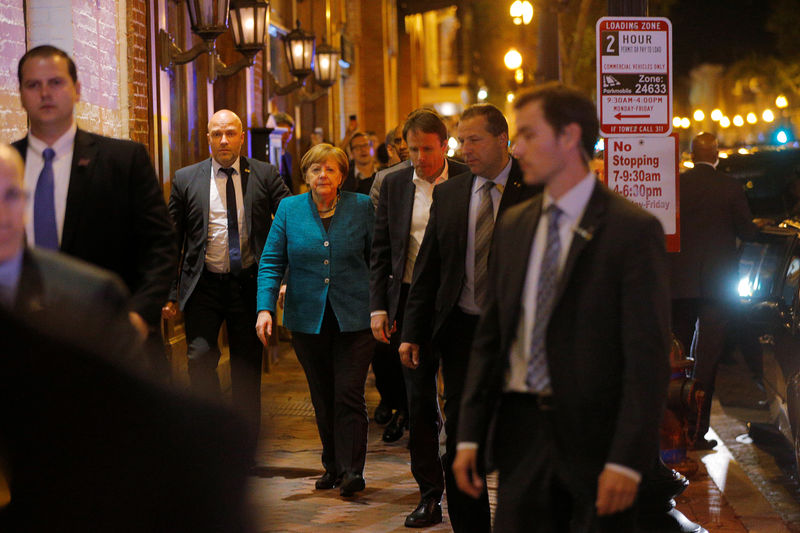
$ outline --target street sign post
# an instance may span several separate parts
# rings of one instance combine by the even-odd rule
[[[657,17],[604,17],[599,19],[596,26],[597,44],[597,100],[601,126],[601,135],[606,136],[666,136],[672,131],[672,28],[669,19]]]
[[[651,213],[659,219],[665,232],[667,251],[676,252],[680,250],[679,229],[679,183],[676,178],[679,158],[678,137],[676,133],[666,137],[626,138],[607,139],[605,149],[605,180],[608,187]]]

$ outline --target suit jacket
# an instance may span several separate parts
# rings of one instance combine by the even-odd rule
[[[390,324],[394,321],[397,314],[407,255],[416,186],[413,182],[414,169],[412,165],[387,175],[382,183],[376,215],[370,271],[370,311],[383,310],[387,311]],[[448,176],[454,176],[467,172],[469,167],[462,163],[448,159]]]
[[[737,299],[737,239],[752,240],[758,232],[741,185],[733,178],[705,164],[700,164],[680,175],[680,228],[681,252],[669,254],[672,298],[696,298]]]
[[[547,356],[555,409],[558,470],[581,484],[593,483],[607,461],[645,472],[658,452],[660,417],[663,411],[669,374],[670,306],[663,230],[655,217],[597,183],[573,240],[557,287],[556,302],[547,328]],[[509,363],[509,354],[521,314],[521,300],[532,243],[540,217],[542,194],[509,209],[496,225],[490,259],[487,306],[475,333],[459,421],[459,441],[483,442],[500,397]]]
[[[341,190],[352,192],[357,192],[362,194],[369,195],[375,176],[376,172],[373,172],[372,176],[367,178],[361,179],[356,176],[356,166],[354,160],[350,160],[348,173],[342,185]]]
[[[121,280],[112,273],[66,255],[35,248],[23,250],[22,267],[14,305],[15,315],[35,329],[44,332],[64,342],[108,356],[113,356],[117,362],[141,365],[144,361],[134,359],[133,347],[138,345],[135,333],[127,316],[128,292]]]
[[[381,187],[384,179],[390,174],[412,166],[411,159],[406,160],[391,166],[380,170],[376,172],[370,188],[369,195],[375,209],[377,210]]]
[[[329,300],[342,332],[358,331],[370,328],[369,305],[368,265],[374,222],[374,211],[367,196],[344,191],[340,193],[339,203],[326,232],[310,192],[286,199],[279,207],[259,265],[257,309],[274,311],[283,272],[289,268],[283,319],[286,327],[293,331],[315,334],[320,332],[326,305]]]
[[[469,209],[475,175],[469,172],[454,177],[434,189],[430,218],[414,269],[414,276],[407,300],[402,335],[402,341],[421,344],[435,337],[454,307],[458,304],[464,283],[469,217]],[[541,191],[541,187],[529,187],[524,185],[520,166],[516,159],[512,159],[512,165],[500,202],[497,218],[507,209]]]
[[[0,308],[0,413],[0,468],[6,475],[13,497],[9,505],[0,510],[0,529],[4,532],[79,532],[84,531],[147,532],[191,532],[248,531],[245,514],[247,475],[254,451],[245,425],[231,412],[150,383],[111,363],[99,354],[35,328]]]
[[[150,159],[143,145],[131,141],[108,138],[78,129],[76,134],[60,251],[115,273],[123,280],[132,294],[130,307],[151,324],[158,324],[161,307],[165,301],[174,272],[177,255],[174,246],[174,235],[160,186]],[[13,144],[23,157],[27,156],[27,137]]]
[[[208,231],[212,160],[210,158],[176,171],[169,201],[169,211],[175,226],[181,256],[179,276],[172,285],[169,300],[179,302],[180,309],[184,308],[205,267],[205,256]],[[239,161],[247,232],[252,255],[258,263],[269,232],[273,214],[277,211],[280,201],[291,194],[275,167],[269,164],[242,156]]]

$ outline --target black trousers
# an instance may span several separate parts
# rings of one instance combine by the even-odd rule
[[[592,533],[607,532],[621,533],[634,531],[636,505],[620,513],[605,517],[596,516],[595,507],[597,479],[581,483],[564,476],[563,459],[558,457],[558,445],[555,435],[555,425],[558,415],[557,411],[547,411],[539,409],[534,395],[508,393],[503,396],[499,409],[494,444],[494,463],[499,470],[495,531],[507,533]]]
[[[445,321],[434,342],[434,349],[439,353],[441,360],[445,399],[444,406],[446,441],[445,481],[447,492],[448,513],[455,532],[491,532],[491,521],[488,493],[485,489],[477,500],[459,491],[452,470],[452,462],[456,454],[459,414],[464,388],[473,338],[479,316],[466,314],[456,307]],[[484,488],[486,485],[485,475],[483,476]]]
[[[409,369],[401,364],[407,398],[409,417],[409,446],[412,474],[420,489],[421,499],[441,499],[445,488],[443,465],[439,453],[439,436],[442,426],[442,418],[439,409],[437,379],[439,364],[438,354],[433,351],[431,345],[427,343],[420,346],[420,365],[415,369]],[[399,362],[397,352],[409,286],[403,283],[398,308],[397,325],[398,331],[392,337],[392,345]]]
[[[367,374],[375,342],[369,329],[353,332],[341,332],[333,310],[328,302],[319,335],[292,331],[292,343],[296,354],[305,372],[322,445],[322,462],[325,470],[338,475],[349,473],[363,474],[367,445],[368,417],[364,393]]]
[[[204,271],[185,306],[184,313],[188,352],[188,369],[192,391],[201,396],[218,402],[221,398],[220,382],[216,371],[220,355],[217,339],[223,320],[227,326],[230,353],[231,383],[234,408],[246,419],[256,441],[260,425],[262,346],[255,333],[256,303],[256,269],[251,267],[237,276],[226,274],[216,274]]]
[[[697,413],[689,413],[690,433],[696,433],[697,438],[703,437],[709,428],[711,404],[714,391],[717,369],[725,347],[725,334],[730,312],[725,302],[709,299],[676,299],[672,301],[672,317],[673,331],[678,339],[695,358],[693,377],[699,382],[705,392],[705,399],[700,412],[700,421],[697,420]]]
[[[387,404],[392,410],[407,410],[407,399],[406,390],[402,367],[398,354],[400,331],[400,327],[390,338],[390,344],[385,344],[381,342],[376,342],[372,361],[372,367],[375,378],[375,384],[383,403]]]

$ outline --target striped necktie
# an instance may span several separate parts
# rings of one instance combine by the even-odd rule
[[[475,230],[475,248],[474,259],[475,263],[474,274],[474,294],[476,303],[482,310],[485,305],[487,288],[488,266],[488,258],[494,226],[494,212],[491,192],[496,183],[486,180],[481,189],[481,199],[478,211]]]

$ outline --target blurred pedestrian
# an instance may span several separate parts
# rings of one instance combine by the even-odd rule
[[[289,143],[292,138],[294,130],[294,121],[289,114],[282,112],[278,112],[273,115],[276,127],[281,128],[284,130],[281,136],[281,144],[282,150],[279,167],[280,175],[286,186],[290,192],[294,192],[293,173],[293,161]]]
[[[348,159],[343,151],[328,144],[321,144],[311,148],[302,158],[301,169],[311,192],[284,199],[277,211],[259,264],[257,334],[264,345],[272,331],[281,282],[285,271],[289,270],[284,308],[284,324],[292,333],[292,345],[306,375],[322,446],[322,462],[326,472],[315,483],[316,489],[329,489],[339,486],[341,495],[348,497],[366,487],[363,475],[366,453],[368,420],[364,390],[374,344],[369,328],[369,273],[367,261],[371,247],[374,212],[366,196],[339,190],[348,171]]]
[[[352,160],[350,161],[349,172],[344,184],[342,190],[353,192],[357,192],[368,195],[373,182],[376,169],[373,144],[369,137],[363,132],[355,132],[351,137],[349,145]]]
[[[544,185],[544,193],[506,211],[496,225],[490,254],[487,299],[474,339],[459,420],[458,451],[452,468],[460,489],[476,498],[485,490],[477,457],[488,447],[493,450],[493,463],[499,470],[495,530],[504,532],[553,531],[621,532],[634,530],[635,500],[642,473],[650,469],[659,447],[659,418],[664,408],[669,371],[669,298],[664,233],[657,219],[602,185],[587,166],[598,134],[597,110],[590,100],[578,92],[558,85],[550,85],[517,96],[514,104],[519,135],[516,150],[527,185]]]
[[[387,168],[378,171],[375,175],[369,194],[374,207],[377,209],[381,186],[384,178],[391,172],[411,166],[411,162],[409,158],[408,146],[402,134],[403,130],[403,123],[387,133],[386,140],[387,151],[391,154]]]

